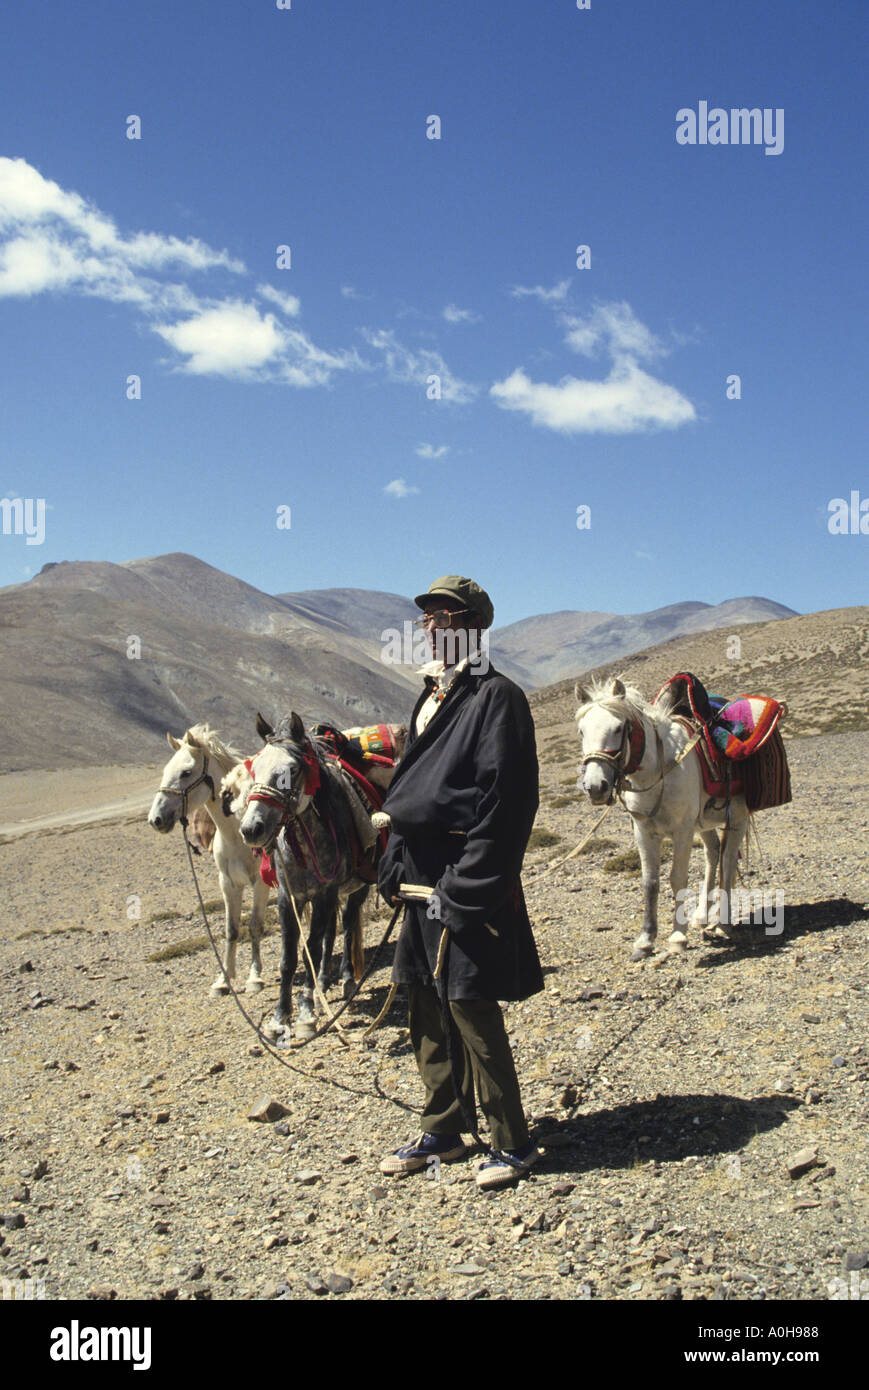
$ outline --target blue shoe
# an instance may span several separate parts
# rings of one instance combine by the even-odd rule
[[[541,1154],[530,1140],[526,1145],[518,1149],[504,1151],[517,1162],[513,1165],[501,1158],[489,1157],[479,1166],[476,1176],[476,1184],[482,1188],[492,1188],[508,1184],[516,1180],[538,1161]]]
[[[432,1165],[433,1161],[450,1162],[463,1157],[468,1150],[460,1135],[455,1134],[439,1135],[424,1133],[416,1143],[402,1147],[390,1154],[381,1162],[380,1172],[390,1175],[404,1175]]]

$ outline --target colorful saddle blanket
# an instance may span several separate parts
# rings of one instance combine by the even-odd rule
[[[734,700],[708,693],[700,680],[690,672],[682,672],[664,682],[652,703],[665,703],[673,717],[688,721],[694,733],[700,727],[703,736],[696,748],[707,794],[721,799],[743,792],[749,811],[783,805],[791,800],[791,787],[786,751],[778,726],[787,712],[787,705],[770,697],[758,695],[743,695]]]

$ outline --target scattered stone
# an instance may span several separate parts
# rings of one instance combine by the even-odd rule
[[[354,1152],[349,1152],[339,1156],[339,1162],[343,1165],[348,1165],[357,1162],[359,1159],[359,1155]]]
[[[111,1301],[118,1297],[116,1289],[104,1284],[103,1286],[95,1286],[87,1291],[86,1296],[89,1299],[99,1301]]]
[[[248,1049],[248,1055],[254,1057],[262,1057],[264,1053],[263,1049],[258,1046],[253,1046]]]
[[[168,1234],[170,1229],[168,1223],[164,1221],[158,1221],[154,1223],[153,1228],[154,1233],[161,1235]]]
[[[179,1295],[179,1289],[175,1287],[168,1287],[158,1291],[158,1298],[163,1301],[176,1301]]]
[[[225,1071],[226,1067],[224,1061],[218,1061],[211,1065],[208,1070],[210,1075],[215,1075]]]
[[[817,1024],[821,1022],[820,1016],[811,1013],[803,1012],[800,1016],[802,1020],[807,1023]]]
[[[553,1185],[552,1189],[553,1195],[561,1196],[565,1197],[570,1195],[575,1189],[575,1184],[568,1181],[559,1181]]]
[[[807,1181],[811,1183],[818,1182],[835,1175],[836,1169],[834,1165],[828,1165],[810,1174]]]
[[[85,1249],[91,1252],[95,1252],[98,1248],[99,1244],[98,1238],[95,1238],[85,1244]]]
[[[2,1223],[5,1229],[12,1230],[24,1228],[26,1224],[26,1219],[24,1214],[19,1212],[2,1215]]]
[[[191,1268],[186,1276],[187,1280],[193,1282],[200,1280],[204,1276],[205,1270],[205,1265],[197,1261]]]
[[[564,1109],[569,1109],[574,1106],[577,1100],[577,1091],[575,1086],[571,1084],[565,1087],[559,1099],[560,1106]]]
[[[18,969],[18,973],[23,974],[32,972],[34,968],[32,961],[26,960],[19,965]]]
[[[281,1137],[289,1137],[291,1133],[290,1125],[285,1121],[279,1121],[273,1125],[274,1132]]]
[[[21,1203],[25,1203],[30,1201],[30,1188],[25,1184],[13,1193],[12,1200]]]
[[[296,1176],[296,1182],[305,1186],[311,1186],[321,1180],[322,1174],[316,1170],[302,1170]]]
[[[307,1276],[305,1279],[305,1284],[308,1289],[316,1295],[323,1295],[329,1292],[327,1284],[318,1276]]]
[[[805,1199],[797,1200],[793,1205],[793,1212],[819,1207],[821,1205],[820,1201]]]
[[[869,1265],[869,1252],[849,1252],[845,1254],[843,1261],[843,1269],[847,1272],[858,1270],[865,1268]]]
[[[480,1275],[486,1272],[483,1267],[473,1262],[467,1262],[453,1267],[452,1272],[458,1274],[465,1276],[473,1276]]]
[[[832,1059],[831,1065],[838,1068],[846,1066],[846,1059],[841,1056],[837,1056]]]
[[[577,997],[579,1001],[585,1002],[604,997],[605,993],[604,989],[600,987],[589,987],[581,991]]]
[[[202,1301],[210,1301],[212,1298],[212,1291],[210,1286],[201,1286],[193,1289],[193,1296],[195,1300]]]
[[[819,1162],[818,1153],[818,1145],[805,1147],[794,1154],[787,1160],[787,1169],[791,1178],[796,1179],[813,1167],[817,1166]]]
[[[276,1122],[291,1113],[289,1109],[276,1099],[266,1094],[262,1094],[246,1116],[248,1120],[259,1122]]]
[[[348,1276],[335,1272],[328,1274],[325,1281],[327,1286],[330,1291],[336,1294],[342,1294],[350,1291],[353,1286],[353,1280]]]
[[[158,1124],[168,1123],[170,1117],[170,1112],[167,1110],[157,1110],[154,1115],[154,1122]]]
[[[266,1250],[270,1250],[286,1246],[289,1242],[289,1236],[285,1235],[276,1235],[267,1243]]]

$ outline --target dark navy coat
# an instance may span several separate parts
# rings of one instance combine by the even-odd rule
[[[431,984],[442,930],[449,928],[448,998],[455,999],[521,1000],[543,989],[543,977],[520,882],[522,861],[538,805],[538,769],[533,720],[522,689],[490,666],[484,674],[467,669],[458,674],[422,734],[415,733],[416,716],[436,683],[430,676],[411,716],[407,748],[393,779],[383,808],[391,815],[391,834],[379,868],[379,890],[390,901],[402,882],[431,886],[436,899],[408,906],[396,952],[393,981]]]

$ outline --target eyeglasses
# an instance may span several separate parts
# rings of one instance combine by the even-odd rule
[[[423,627],[431,624],[438,629],[449,629],[453,617],[469,613],[473,610],[466,609],[462,610],[449,610],[441,609],[425,614],[419,619],[414,620],[414,625]]]

